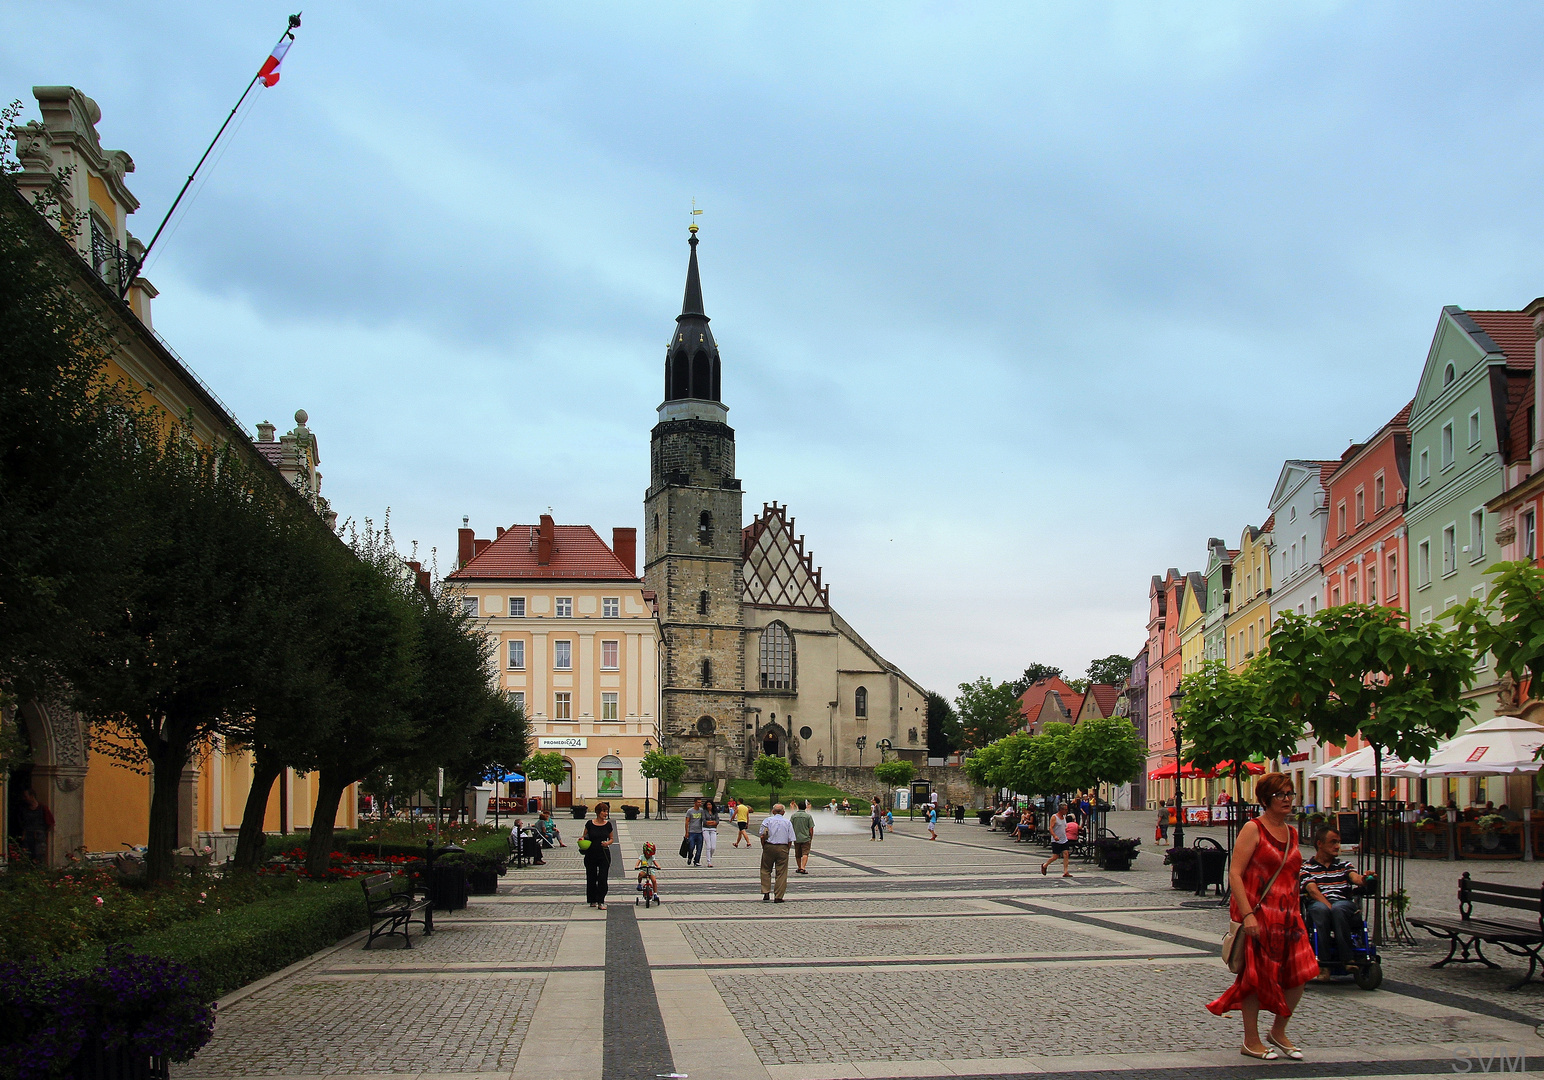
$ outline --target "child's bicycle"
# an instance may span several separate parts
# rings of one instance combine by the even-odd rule
[[[647,842],[643,849],[643,856],[636,865],[638,876],[636,889],[642,895],[635,898],[635,907],[641,898],[645,907],[659,903],[656,874],[657,867],[654,861],[655,845]]]

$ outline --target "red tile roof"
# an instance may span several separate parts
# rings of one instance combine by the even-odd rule
[[[1024,691],[1019,700],[1027,721],[1035,721],[1039,716],[1047,693],[1052,690],[1057,691],[1063,700],[1076,716],[1076,709],[1070,703],[1074,698],[1081,702],[1081,696],[1057,676],[1032,685]]]
[[[1464,311],[1501,348],[1507,359],[1509,368],[1531,368],[1534,362],[1534,350],[1535,340],[1532,317],[1521,311],[1466,311]]]
[[[536,539],[539,527],[535,525],[513,525],[493,542],[478,541],[487,545],[462,567],[448,576],[453,580],[520,580],[524,579],[622,581],[634,582],[639,580],[616,556],[589,525],[556,525],[554,550],[548,565],[539,565]]]
[[[1101,715],[1106,717],[1110,716],[1120,693],[1120,688],[1112,684],[1091,684],[1088,691],[1093,697]]]
[[[1263,533],[1272,532],[1274,527],[1274,514],[1270,514],[1262,526],[1260,531]]]

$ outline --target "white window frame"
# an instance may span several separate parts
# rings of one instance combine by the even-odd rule
[[[1380,471],[1374,476],[1374,515],[1381,513],[1386,505],[1386,480],[1384,472]]]
[[[620,640],[608,640],[601,641],[601,658],[600,671],[615,671],[620,669]],[[608,648],[611,654],[610,663],[607,662],[607,654]]]
[[[1354,491],[1355,514],[1355,524],[1358,529],[1366,522],[1366,497],[1365,486],[1358,486]]]
[[[1444,578],[1457,571],[1458,549],[1456,531],[1456,522],[1450,522],[1442,530],[1442,574]]]
[[[1419,620],[1417,625],[1424,625],[1431,622],[1433,617],[1433,609],[1430,607],[1422,608],[1419,614]]]
[[[1348,527],[1347,506],[1346,501],[1342,499],[1337,503],[1337,525],[1338,529],[1337,536],[1344,537],[1348,531]]]
[[[1476,409],[1470,414],[1468,420],[1468,448],[1472,449],[1480,445],[1481,437],[1480,411]]]
[[[554,695],[554,701],[553,720],[572,720],[572,693],[568,691],[556,691]]]
[[[524,671],[526,664],[526,642],[521,639],[512,639],[507,642],[507,665],[510,670]]]
[[[1386,558],[1385,568],[1387,572],[1385,581],[1384,594],[1386,599],[1397,599],[1401,596],[1399,570],[1399,558],[1397,552],[1390,552]]]
[[[479,598],[476,596],[462,596],[462,603],[463,613],[472,617],[480,617],[480,611]]]
[[[620,721],[619,708],[619,691],[603,691],[601,695],[601,721],[616,722]]]
[[[1537,542],[1537,523],[1535,511],[1531,509],[1521,514],[1522,526],[1520,530],[1522,537],[1521,553],[1524,558],[1530,560],[1536,559]]]
[[[509,700],[514,706],[524,712],[526,695],[524,690],[512,690],[508,692]]]
[[[1486,555],[1485,531],[1485,510],[1482,506],[1471,511],[1470,516],[1471,543],[1469,547],[1469,556],[1471,564],[1476,563],[1484,559]]]
[[[553,640],[553,671],[573,671],[572,658],[573,641],[566,639]]]
[[[556,618],[573,618],[573,597],[556,597],[554,609]]]
[[[1455,443],[1454,422],[1450,419],[1441,427],[1440,446],[1441,468],[1444,472],[1453,465],[1455,460]]]
[[[1426,537],[1419,541],[1417,548],[1417,566],[1418,570],[1417,587],[1423,589],[1429,587],[1431,583],[1431,565],[1430,538]]]
[[[603,618],[620,619],[620,597],[602,597],[602,614]]]
[[[508,614],[510,618],[524,618],[526,615],[526,598],[523,596],[509,596],[508,601],[509,605]]]

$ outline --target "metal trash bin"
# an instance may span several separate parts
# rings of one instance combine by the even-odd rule
[[[1197,840],[1193,849],[1196,861],[1196,879],[1195,890],[1198,895],[1204,895],[1208,887],[1215,886],[1219,896],[1223,894],[1227,877],[1228,851],[1211,838],[1204,837]]]
[[[465,865],[458,860],[442,861],[442,857],[454,853],[463,853],[464,849],[454,845],[448,845],[436,850],[429,869],[429,889],[433,908],[442,911],[462,910],[467,906],[470,889]]]
[[[1169,848],[1167,852],[1171,866],[1171,889],[1195,892],[1198,886],[1200,862],[1195,848]]]

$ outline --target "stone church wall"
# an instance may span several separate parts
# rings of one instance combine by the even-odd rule
[[[971,783],[961,767],[927,766],[916,770],[914,779],[927,779],[939,793],[940,802],[963,803],[971,807],[985,806],[989,803],[990,792]],[[881,786],[875,781],[873,766],[815,766],[793,765],[792,780],[821,783],[853,793],[877,792]]]

